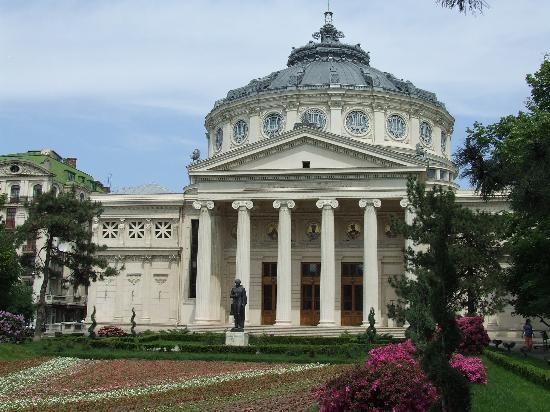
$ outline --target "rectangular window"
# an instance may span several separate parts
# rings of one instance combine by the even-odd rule
[[[430,179],[435,179],[436,174],[436,170],[434,169],[428,169],[427,172],[427,178]]]
[[[194,218],[191,222],[191,251],[189,271],[189,298],[196,298],[196,289],[197,267],[198,241],[199,220]]]
[[[308,168],[309,170],[310,166],[310,161],[302,161],[302,167],[304,168]]]
[[[17,209],[13,207],[9,207],[7,208],[6,219],[6,229],[15,229],[15,223],[16,211]]]
[[[76,178],[76,176],[74,172],[68,171],[67,172],[67,177],[68,181],[74,182]]]

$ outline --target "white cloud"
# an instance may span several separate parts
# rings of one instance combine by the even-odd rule
[[[0,2],[0,100],[28,100],[50,98],[100,98],[203,115],[230,89],[244,85],[250,80],[284,67],[291,47],[305,44],[321,25],[324,2],[307,0],[247,1],[199,0],[157,2],[141,0],[99,1]],[[484,15],[473,17],[438,7],[433,1],[403,0],[350,0],[334,4],[335,25],[347,35],[345,41],[362,44],[371,53],[373,66],[410,80],[418,86],[435,92],[457,115],[489,112],[504,114],[518,109],[522,102],[516,99],[528,93],[523,80],[525,73],[536,70],[550,43],[550,27],[547,23],[550,3],[533,0],[493,0]]]

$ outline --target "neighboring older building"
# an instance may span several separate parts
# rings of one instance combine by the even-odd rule
[[[87,198],[94,192],[100,193],[108,191],[101,183],[88,174],[77,169],[77,158],[63,158],[53,150],[45,149],[0,156],[0,194],[6,194],[6,203],[0,211],[8,230],[13,230],[27,219],[28,213],[25,204],[32,201],[39,193],[51,191],[58,193],[74,189],[81,199]],[[62,267],[53,268],[57,275],[49,282],[47,295],[48,311],[48,324],[54,323],[80,321],[84,318],[86,309],[86,291],[84,287],[74,288],[65,281]],[[20,252],[25,260],[32,261],[36,259],[42,245],[40,239],[36,242],[30,241],[23,245]],[[31,273],[25,273],[22,280],[31,285],[37,295],[41,284],[41,278]]]
[[[342,34],[333,26],[331,12],[326,12],[324,25],[309,44],[292,50],[286,68],[254,80],[217,101],[206,119],[208,158],[194,161],[188,168],[190,183],[182,193],[114,194],[94,195],[92,199],[103,202],[104,214],[94,225],[95,241],[108,246],[107,254],[113,263],[125,264],[119,276],[91,285],[87,313],[95,306],[98,324],[128,325],[134,307],[139,330],[169,328],[185,325],[196,330],[222,329],[230,325],[229,292],[235,278],[239,278],[248,292],[247,322],[252,330],[288,331],[313,331],[308,326],[324,327],[321,333],[341,333],[341,327],[365,326],[371,306],[376,310],[376,321],[382,331],[401,335],[402,331],[387,317],[387,305],[397,298],[387,279],[403,272],[403,249],[407,241],[390,231],[390,216],[412,219],[406,198],[407,177],[414,176],[430,185],[438,184],[456,189],[458,201],[474,208],[506,209],[505,202],[483,203],[470,192],[462,192],[454,182],[458,170],[450,158],[454,119],[434,94],[372,67],[369,54],[359,46],[341,43]],[[495,318],[492,327],[508,327]]]

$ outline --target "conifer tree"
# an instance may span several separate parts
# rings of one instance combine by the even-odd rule
[[[66,267],[69,272],[69,282],[74,285],[88,285],[93,281],[118,274],[118,270],[109,266],[105,258],[97,255],[98,252],[104,250],[105,246],[98,246],[92,240],[91,224],[94,217],[99,217],[102,211],[100,204],[87,199],[79,200],[73,190],[56,195],[53,191],[39,195],[32,203],[27,205],[29,215],[24,224],[18,228],[18,236],[20,240],[27,239],[41,239],[45,244],[38,252],[38,257],[34,263],[36,272],[42,279],[37,305],[35,337],[41,337],[46,319],[46,296],[49,282],[55,273],[54,268]]]
[[[392,280],[405,311],[405,319],[410,323],[409,334],[422,357],[422,367],[427,375],[441,393],[441,409],[445,411],[468,411],[470,407],[470,397],[468,383],[460,373],[449,366],[450,357],[456,350],[460,342],[461,334],[456,322],[457,296],[460,292],[461,283],[458,271],[460,254],[460,246],[456,243],[468,212],[456,203],[454,191],[436,186],[428,192],[423,184],[411,179],[408,183],[408,194],[409,206],[415,214],[412,224],[394,222],[395,230],[422,247],[406,250],[406,262],[408,271],[415,276],[403,277]]]

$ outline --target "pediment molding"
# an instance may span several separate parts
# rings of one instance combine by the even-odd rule
[[[227,171],[252,161],[268,157],[274,154],[286,151],[302,145],[312,145],[326,150],[367,161],[381,167],[411,167],[425,166],[422,161],[415,159],[413,155],[398,152],[387,147],[378,146],[365,142],[359,141],[308,127],[290,131],[282,134],[276,138],[266,139],[243,146],[198,162],[188,166],[188,172],[192,174],[203,171]]]
[[[0,161],[0,175],[9,177],[30,176],[52,176],[53,174],[48,170],[44,167],[29,161],[20,159],[5,159]],[[19,172],[15,173],[10,171],[10,165],[17,164],[20,168]]]

